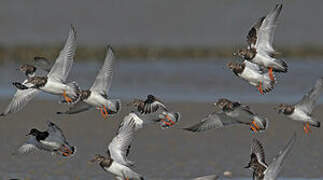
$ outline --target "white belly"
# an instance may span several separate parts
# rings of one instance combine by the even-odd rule
[[[44,87],[39,88],[41,89],[41,90],[51,94],[58,95],[60,95],[64,93],[64,89],[66,91],[68,90],[68,86],[62,83],[57,82],[53,81],[50,81],[48,80]]]
[[[300,109],[295,108],[294,112],[290,115],[288,117],[294,120],[299,121],[306,122],[311,119],[311,117],[307,115],[307,114],[302,111],[298,110]]]
[[[104,105],[105,107],[108,102],[108,100],[101,96],[101,95],[94,92],[91,92],[91,95],[85,100],[83,101],[86,102],[88,104],[89,104],[96,107],[102,107]]]
[[[240,77],[246,80],[252,85],[256,86],[260,83],[258,82],[262,82],[263,78],[263,75],[262,75],[258,72],[249,68],[246,67],[242,73],[241,72]]]
[[[111,173],[116,176],[123,177],[123,173],[122,173],[125,168],[129,168],[125,166],[115,162],[114,160],[113,163],[109,166],[111,167],[105,168],[104,168],[105,170]]]

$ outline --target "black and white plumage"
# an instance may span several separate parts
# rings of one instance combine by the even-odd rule
[[[269,73],[259,66],[258,65],[245,60],[246,61],[244,61],[240,63],[229,62],[227,65],[230,70],[237,76],[241,78],[246,81],[253,86],[257,87],[260,93],[262,94],[270,92],[274,87],[276,81],[275,77],[271,78]]]
[[[242,124],[243,125],[249,125],[252,131],[256,132],[261,131],[265,131],[268,126],[268,120],[258,115],[254,112],[247,106],[241,104],[237,102],[233,102],[227,99],[219,99],[214,105],[216,106],[216,110],[198,123],[183,129],[194,132],[201,132],[209,130],[215,128],[219,128],[227,126]]]
[[[252,27],[248,33],[247,37],[248,47],[247,49],[242,49],[237,52],[239,53],[234,53],[234,55],[238,55],[242,58],[249,61],[264,67],[269,68],[276,72],[287,72],[288,66],[286,62],[280,59],[275,58],[275,55],[280,54],[274,50],[273,46],[274,34],[278,23],[278,17],[282,9],[282,4],[277,4],[273,10],[269,14],[265,16],[260,18]]]
[[[136,107],[137,111],[143,114],[147,114],[150,113],[155,112],[160,109],[165,110],[163,111],[168,111],[166,105],[159,99],[153,95],[148,95],[146,100],[136,99],[133,102],[129,103]]]
[[[250,161],[246,167],[244,168],[250,168],[253,172],[253,179],[256,180],[276,180],[279,174],[282,167],[283,162],[292,148],[296,141],[296,134],[294,134],[289,141],[285,148],[281,151],[279,153],[268,166],[265,161],[265,156],[264,149],[262,145],[258,140],[254,139],[251,148]]]
[[[108,151],[113,159],[115,161],[116,161],[121,164],[126,166],[130,166],[134,165],[134,162],[128,160],[127,157],[129,149],[134,139],[135,134],[136,130],[140,128],[136,122],[136,120],[132,114],[130,114],[126,116],[125,117],[121,123],[117,132],[117,134],[112,140],[108,147]]]
[[[133,171],[130,167],[134,165],[134,162],[128,160],[127,157],[129,153],[131,145],[134,139],[135,133],[137,130],[141,128],[140,126],[132,114],[128,114],[123,120],[120,125],[116,136],[112,140],[108,147],[107,153],[107,157],[102,156],[97,154],[90,162],[99,162],[100,166],[106,171],[111,173],[115,175],[116,179],[120,179],[124,180],[128,179],[143,180],[143,176]]]
[[[147,114],[143,114],[137,111],[136,111],[129,113],[136,121],[139,125],[140,123],[140,127],[143,127],[144,125],[153,124],[159,124],[159,126],[163,129],[169,128],[174,126],[181,118],[181,116],[179,112],[170,112],[160,109],[155,112],[154,112]]]
[[[114,52],[110,44],[107,49],[106,55],[103,66],[98,73],[95,81],[92,86],[89,90],[81,90],[81,101],[71,106],[67,111],[63,112],[58,112],[58,114],[73,114],[81,112],[88,110],[92,108],[96,108],[101,109],[105,116],[109,114],[114,114],[120,111],[121,107],[121,101],[118,99],[110,99],[108,96],[112,82],[114,62],[115,57]]]
[[[319,97],[321,93],[323,86],[323,77],[321,77],[321,78],[317,80],[314,87],[297,103],[293,105],[284,104],[280,104],[278,108],[278,112],[283,114],[287,116],[288,118],[305,123],[307,123],[312,126],[316,127],[320,127],[320,122],[312,117],[312,112]]]
[[[59,55],[47,76],[30,76],[22,83],[14,82],[13,84],[17,87],[17,91],[12,100],[5,110],[0,116],[4,116],[10,113],[14,113],[20,110],[36,95],[41,91],[51,94],[58,95],[65,95],[66,98],[69,98],[70,102],[77,102],[79,98],[79,88],[77,83],[73,82],[69,83],[65,83],[65,82],[70,71],[73,63],[73,57],[75,53],[76,47],[76,32],[72,25],[67,39],[64,47],[61,51]]]
[[[18,153],[22,154],[30,152],[36,150],[42,150],[54,153],[66,157],[70,157],[74,155],[76,151],[76,148],[68,143],[63,133],[63,132],[58,126],[51,122],[48,122],[48,129],[45,131],[38,131],[40,130],[34,128],[30,130],[28,136],[30,136],[28,140],[18,149]]]

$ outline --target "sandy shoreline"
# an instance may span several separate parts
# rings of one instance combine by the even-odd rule
[[[205,133],[195,134],[174,128],[166,130],[161,130],[157,127],[148,127],[138,133],[129,159],[136,161],[135,170],[147,177],[174,178],[178,177],[187,178],[213,174],[221,174],[226,170],[233,171],[233,177],[251,177],[251,172],[243,168],[247,164],[252,138],[256,137],[264,143],[266,154],[267,162],[271,162],[272,159],[287,142],[295,130],[297,134],[297,142],[292,152],[285,163],[281,176],[288,177],[297,177],[314,178],[323,177],[323,169],[321,153],[323,149],[321,144],[323,135],[322,130],[317,128],[312,128],[313,132],[310,136],[305,135],[302,129],[302,124],[290,121],[274,112],[271,104],[248,104],[256,111],[270,119],[269,129],[264,133],[252,136],[247,127],[242,126],[211,130]],[[41,177],[57,177],[71,179],[102,179],[112,176],[102,171],[98,165],[90,165],[86,162],[96,153],[105,153],[107,144],[114,136],[118,123],[130,109],[124,105],[122,112],[104,121],[96,110],[70,116],[58,116],[54,112],[64,110],[64,106],[59,105],[54,101],[33,101],[22,111],[16,114],[1,118],[0,133],[1,149],[0,158],[2,162],[0,166],[0,178],[19,177],[39,179]],[[40,129],[46,128],[46,120],[54,121],[63,129],[68,140],[78,148],[76,156],[69,160],[51,156],[45,153],[33,154],[22,157],[12,157],[11,153],[26,139],[25,135],[31,128],[36,127]],[[170,109],[181,112],[182,118],[176,127],[184,127],[198,121],[212,111],[211,103],[197,103],[179,102],[169,104]],[[323,108],[322,104],[315,109],[314,116],[319,120],[323,113],[319,111]],[[0,108],[4,109],[9,100],[0,99]]]

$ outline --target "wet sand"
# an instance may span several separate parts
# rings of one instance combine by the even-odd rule
[[[205,133],[195,134],[178,129],[189,125],[198,121],[212,111],[211,103],[200,103],[178,102],[169,104],[170,109],[181,112],[182,118],[175,128],[164,130],[154,126],[143,128],[137,135],[129,159],[136,161],[135,171],[142,174],[148,179],[182,179],[213,174],[221,174],[227,170],[232,171],[234,177],[251,177],[251,172],[243,168],[247,164],[252,138],[256,137],[264,143],[266,154],[267,162],[271,162],[272,159],[287,142],[293,133],[297,131],[297,141],[294,148],[285,163],[281,176],[286,177],[314,178],[323,177],[323,166],[321,153],[323,149],[321,140],[323,136],[322,129],[312,128],[313,132],[309,135],[305,135],[302,128],[302,124],[290,121],[274,112],[271,104],[249,104],[254,110],[270,119],[269,129],[264,133],[252,135],[247,126],[238,126],[211,130]],[[108,144],[115,134],[120,120],[129,112],[130,108],[123,106],[122,112],[104,121],[98,112],[94,110],[75,115],[65,116],[55,115],[56,111],[64,110],[64,106],[58,104],[54,101],[46,101],[34,100],[22,111],[0,119],[0,134],[1,150],[0,157],[2,161],[0,165],[0,179],[16,178],[33,179],[112,179],[111,175],[105,172],[97,165],[91,165],[87,163],[95,153],[105,153]],[[62,128],[71,144],[77,146],[77,154],[71,159],[66,159],[43,152],[30,154],[26,156],[12,156],[11,153],[26,139],[26,135],[31,128],[36,127],[40,129],[45,129],[47,119],[55,122]],[[320,110],[323,106],[316,107],[313,115],[319,120],[323,114]],[[4,109],[9,100],[0,99],[0,108]],[[128,103],[123,100],[123,104]]]

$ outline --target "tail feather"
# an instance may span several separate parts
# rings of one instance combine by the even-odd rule
[[[114,114],[119,112],[121,109],[121,100],[119,99],[110,99],[108,100],[112,103],[108,105],[108,110],[110,114]]]
[[[60,103],[71,104],[75,104],[80,101],[81,97],[81,90],[77,83],[74,81],[72,82],[67,84],[67,86],[69,86],[71,88],[72,92],[72,98],[71,96],[72,102],[68,102],[64,100],[62,101],[60,101]]]
[[[320,126],[320,121],[314,120],[313,119],[310,123],[312,126],[317,127],[319,128]]]
[[[273,81],[270,77],[269,73],[265,73],[267,74],[264,74],[264,79],[262,83],[263,87],[263,92],[266,93],[270,92],[274,87],[274,86],[277,81],[277,80],[274,73],[273,74],[273,79],[274,77]]]
[[[276,72],[280,72],[284,73],[288,72],[288,65],[286,61],[279,59],[275,59],[275,61],[282,67],[280,68],[274,68],[273,71]]]

